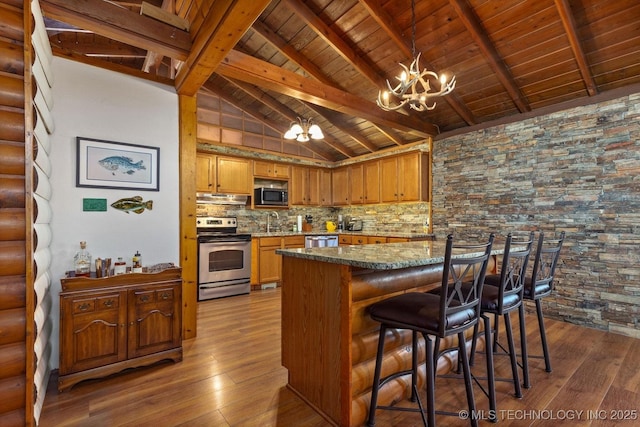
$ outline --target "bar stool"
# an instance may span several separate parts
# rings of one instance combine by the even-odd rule
[[[523,296],[525,300],[531,300],[535,302],[537,318],[545,363],[546,372],[552,372],[544,322],[544,318],[541,303],[541,299],[551,294],[553,287],[554,276],[559,256],[565,237],[565,233],[563,230],[558,237],[545,237],[542,231],[539,236],[531,276],[525,280],[524,294]],[[523,360],[527,359],[526,346],[523,352]]]
[[[485,348],[487,363],[488,394],[490,407],[490,413],[493,417],[497,412],[495,381],[504,379],[496,379],[494,372],[493,353],[497,352],[498,344],[498,331],[500,316],[504,318],[508,347],[507,353],[510,357],[512,373],[511,381],[514,385],[514,393],[517,398],[521,398],[522,394],[518,371],[518,364],[511,324],[510,312],[519,310],[521,344],[522,352],[526,355],[526,333],[525,329],[523,296],[527,266],[534,239],[534,234],[532,231],[525,240],[514,240],[511,233],[507,234],[500,269],[500,274],[486,275],[481,300],[481,314],[484,324]],[[473,365],[478,332],[478,323],[474,328],[473,340],[470,359],[470,364]],[[528,385],[528,371],[526,359],[523,359],[523,368],[525,381]],[[493,344],[491,344],[491,329],[490,314],[494,319],[494,329]]]
[[[475,411],[475,404],[464,332],[477,324],[480,314],[480,298],[494,237],[492,233],[487,242],[471,245],[454,245],[453,235],[447,237],[440,294],[410,292],[383,300],[370,306],[369,313],[372,319],[381,323],[368,419],[368,426],[374,426],[376,409],[400,410],[420,412],[425,426],[435,427],[435,386],[436,356],[439,351],[439,339],[456,334],[458,339],[458,353],[462,365],[471,425],[477,427],[477,419],[473,415]],[[381,379],[386,330],[391,328],[412,330],[412,369],[393,373]],[[379,388],[390,380],[411,373],[411,400],[418,402],[419,408],[405,408],[390,406],[377,406]],[[427,420],[418,393],[417,384],[418,370],[418,331],[424,337],[426,348],[425,364],[426,370]],[[458,415],[458,413],[437,412],[452,415]],[[435,349],[432,336],[436,337]],[[464,256],[457,252],[463,250]]]

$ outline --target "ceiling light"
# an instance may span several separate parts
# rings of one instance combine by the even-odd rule
[[[306,142],[312,139],[323,139],[324,136],[320,128],[317,124],[313,124],[311,118],[307,119],[302,119],[298,116],[297,121],[292,122],[289,128],[284,135],[285,139],[293,140],[294,139],[300,142]]]
[[[403,70],[400,76],[395,78],[400,82],[393,88],[387,79],[387,84],[388,90],[379,91],[377,105],[384,110],[391,111],[401,108],[408,104],[413,109],[419,111],[433,110],[436,105],[435,101],[430,105],[426,103],[432,98],[449,94],[455,87],[456,80],[454,75],[447,83],[447,79],[445,75],[439,76],[435,72],[424,70],[420,71],[420,67],[419,62],[421,54],[415,55],[415,36],[416,32],[415,15],[415,0],[412,0],[412,54],[414,59],[409,67],[399,63]],[[441,90],[433,92],[431,90],[430,82],[435,80],[439,85]],[[390,99],[391,94],[397,99],[392,102]]]

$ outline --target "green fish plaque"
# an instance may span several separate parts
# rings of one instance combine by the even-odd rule
[[[141,196],[137,196],[130,198],[124,198],[117,201],[111,204],[111,207],[122,211],[126,213],[133,212],[137,214],[141,214],[145,209],[152,210],[153,201],[149,200],[145,202]]]

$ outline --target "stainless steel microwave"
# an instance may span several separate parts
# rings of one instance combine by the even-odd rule
[[[254,188],[254,205],[261,205],[284,206],[288,205],[288,194],[287,190],[281,189],[271,188],[267,188],[264,187],[260,188]]]

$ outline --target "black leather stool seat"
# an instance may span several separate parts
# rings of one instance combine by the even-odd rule
[[[532,299],[547,295],[551,293],[552,289],[552,282],[536,283],[535,287],[532,284],[532,279],[529,277],[525,279],[524,297],[528,299]],[[532,295],[532,289],[534,293]]]
[[[481,300],[481,306],[483,310],[492,311],[498,310],[500,300],[499,297],[500,291],[499,287],[489,284],[485,280],[485,286],[484,284]],[[511,294],[509,295],[505,295],[502,301],[503,309],[507,310],[520,304],[521,300],[520,296],[516,294]]]
[[[393,327],[413,329],[430,333],[440,330],[440,295],[429,293],[411,292],[378,302],[369,307],[369,313],[372,319]],[[468,308],[460,311],[448,313],[445,319],[445,329],[451,329],[461,327],[477,318],[477,314],[473,308]],[[461,306],[458,302],[453,301],[450,307]]]

